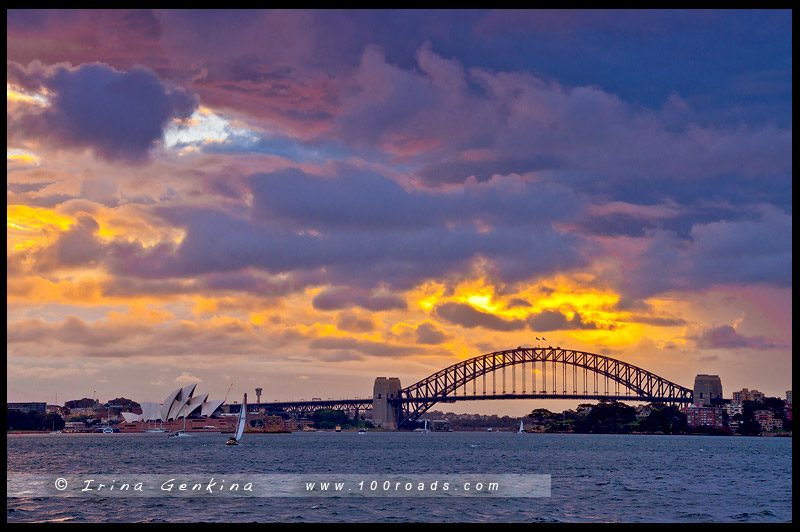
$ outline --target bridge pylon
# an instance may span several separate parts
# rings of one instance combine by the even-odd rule
[[[394,377],[390,378],[382,377],[376,377],[374,385],[373,394],[372,422],[376,427],[381,427],[387,430],[397,430],[399,421],[401,417],[401,411],[400,404],[396,401],[400,396],[402,388],[399,378]]]

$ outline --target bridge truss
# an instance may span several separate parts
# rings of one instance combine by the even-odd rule
[[[541,399],[611,400],[657,402],[673,404],[693,402],[693,390],[679,385],[634,365],[602,355],[554,347],[518,348],[485,354],[453,364],[401,390],[398,397],[390,400],[397,414],[398,426],[409,426],[436,403],[448,403],[467,400]],[[373,398],[320,400],[264,403],[256,406],[264,407],[267,412],[279,414],[308,415],[317,410],[329,408],[357,415],[373,408]]]
[[[554,399],[598,399],[677,403],[692,403],[693,391],[631,364],[602,355],[553,347],[541,348],[519,348],[490,353],[459,362],[441,370],[402,390],[396,402],[399,412],[399,425],[410,424],[436,403],[463,400],[541,398]],[[506,381],[507,367],[511,372],[510,388]],[[477,391],[479,379],[482,385],[482,394]],[[491,375],[491,393],[486,377]],[[498,373],[502,381],[498,390]],[[516,376],[519,367],[520,379]]]

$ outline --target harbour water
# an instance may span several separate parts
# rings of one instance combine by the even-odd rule
[[[550,475],[550,497],[391,497],[387,496],[297,497],[226,497],[202,494],[191,497],[108,497],[95,493],[90,497],[11,497],[7,499],[7,522],[535,522],[792,522],[792,438],[488,433],[406,433],[304,432],[289,434],[263,434],[244,438],[241,446],[225,446],[225,434],[198,434],[190,438],[167,438],[165,434],[7,435],[8,478],[21,474],[58,478],[67,474],[91,477],[111,474],[133,480],[138,475],[199,475],[217,479],[233,475],[288,475],[319,482],[340,474],[362,479],[368,484],[395,475],[425,478],[465,474],[498,475]]]

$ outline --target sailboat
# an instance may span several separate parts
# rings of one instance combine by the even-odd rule
[[[162,433],[167,432],[167,430],[163,428],[163,421],[159,419],[159,422],[161,426],[157,427],[153,424],[153,420],[149,420],[149,428],[143,432],[150,433]]]
[[[193,436],[186,432],[186,406],[185,404],[182,410],[183,416],[183,430],[181,430],[169,435],[168,437],[188,437]]]
[[[427,422],[429,420],[425,419],[424,420],[424,428],[418,428],[414,429],[414,433],[415,432],[429,433],[431,431],[428,429]]]
[[[232,436],[226,443],[226,445],[238,445],[242,437],[245,427],[246,423],[247,405],[247,395],[245,392],[243,399],[242,405],[241,407],[235,436]]]
[[[518,432],[519,434],[523,434],[524,432],[523,426],[523,422],[521,419],[520,424],[520,426]]]

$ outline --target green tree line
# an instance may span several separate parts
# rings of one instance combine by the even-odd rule
[[[52,413],[44,415],[35,411],[25,412],[15,409],[7,409],[7,431],[16,430],[31,430],[35,431],[54,430],[63,430],[65,426],[65,422],[58,414]]]

